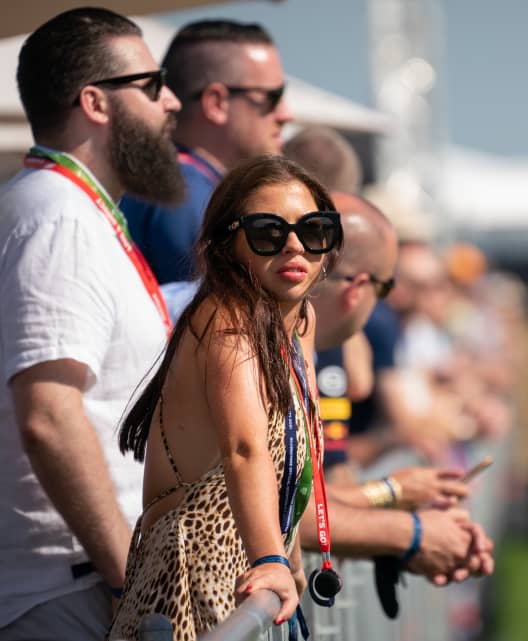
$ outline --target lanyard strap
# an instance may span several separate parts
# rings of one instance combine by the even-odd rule
[[[283,533],[288,533],[292,530],[295,501],[297,489],[297,439],[295,409],[292,405],[285,418],[285,431],[284,435],[285,447],[285,460],[279,499],[279,508],[281,531]]]
[[[288,534],[288,542],[295,531],[293,529],[300,519],[310,498],[312,483],[312,468],[310,451],[307,447],[302,471],[298,483],[297,479],[297,423],[295,407],[293,403],[285,418],[285,462],[279,498],[279,509],[281,532]],[[295,358],[300,359],[303,357],[299,354],[300,346],[295,340],[293,344]],[[305,423],[305,432],[308,433],[308,425]],[[304,407],[301,401],[301,407]]]
[[[313,473],[313,483],[316,506],[316,517],[319,547],[323,556],[322,569],[333,567],[330,560],[330,535],[327,503],[322,464],[322,454],[320,444],[320,434],[314,435],[315,427],[321,425],[317,409],[311,400],[309,390],[309,384],[305,369],[299,339],[296,334],[293,340],[298,342],[299,350],[294,352],[295,356],[299,356],[294,364],[290,359],[290,369],[302,407],[307,429]]]
[[[169,335],[172,326],[166,305],[160,291],[158,283],[155,277],[142,254],[131,239],[125,218],[113,201],[108,197],[91,177],[71,156],[57,152],[44,152],[34,146],[24,160],[24,167],[35,169],[47,169],[63,175],[81,189],[91,200],[111,226],[123,249],[134,266],[158,312]]]
[[[221,175],[218,173],[203,160],[187,151],[179,150],[178,153],[178,161],[181,163],[193,166],[201,173],[208,178],[211,183],[215,184],[219,182]]]

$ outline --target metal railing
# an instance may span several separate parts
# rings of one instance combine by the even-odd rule
[[[250,596],[224,621],[212,630],[199,637],[199,641],[258,641],[267,631],[280,610],[280,601],[278,595],[269,590],[259,590]]]
[[[280,611],[280,601],[277,595],[269,590],[259,590],[250,596],[224,621],[212,630],[200,636],[198,641],[257,641],[265,638],[277,641],[282,638],[279,630],[279,637],[274,637],[271,627],[273,620]],[[146,616],[142,621],[139,634],[140,641],[173,641],[173,629],[170,620],[161,614],[152,614]]]

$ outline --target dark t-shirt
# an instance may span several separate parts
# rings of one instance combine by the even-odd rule
[[[395,366],[394,356],[396,345],[401,334],[401,328],[398,314],[390,306],[380,301],[376,306],[364,330],[371,347],[373,355],[373,367],[375,375],[384,369],[389,369]],[[349,424],[350,434],[363,433],[371,427],[380,413],[376,399],[376,383],[373,392],[365,401],[353,403],[352,414]]]
[[[315,360],[318,391],[320,396],[320,412],[323,425],[325,450],[324,457],[324,465],[326,469],[336,464],[345,462],[347,458],[347,439],[349,428],[348,423],[351,413],[351,402],[347,396],[348,378],[344,365],[343,348],[341,346],[336,348],[317,352]]]
[[[119,205],[127,220],[132,237],[142,252],[160,284],[175,281],[192,280],[194,275],[194,264],[193,253],[206,207],[214,189],[221,178],[221,174],[213,167],[198,155],[182,147],[178,147],[178,156],[186,191],[184,202],[175,207],[169,208],[141,201],[131,195],[125,195]]]

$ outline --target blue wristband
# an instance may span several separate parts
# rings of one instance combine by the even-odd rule
[[[252,568],[253,568],[266,563],[279,563],[284,565],[290,569],[290,565],[289,561],[286,557],[279,555],[268,555],[261,557],[252,563]]]
[[[422,535],[422,524],[420,519],[418,515],[414,512],[410,515],[412,515],[414,523],[414,527],[413,538],[411,543],[409,547],[404,553],[397,557],[399,561],[403,563],[407,561],[413,557],[418,551],[420,547]]]

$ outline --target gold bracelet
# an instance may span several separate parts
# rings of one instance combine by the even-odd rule
[[[378,508],[381,507],[389,507],[393,505],[394,501],[393,496],[389,487],[388,484],[383,481],[370,481],[361,485],[361,490],[367,499],[370,506]]]

